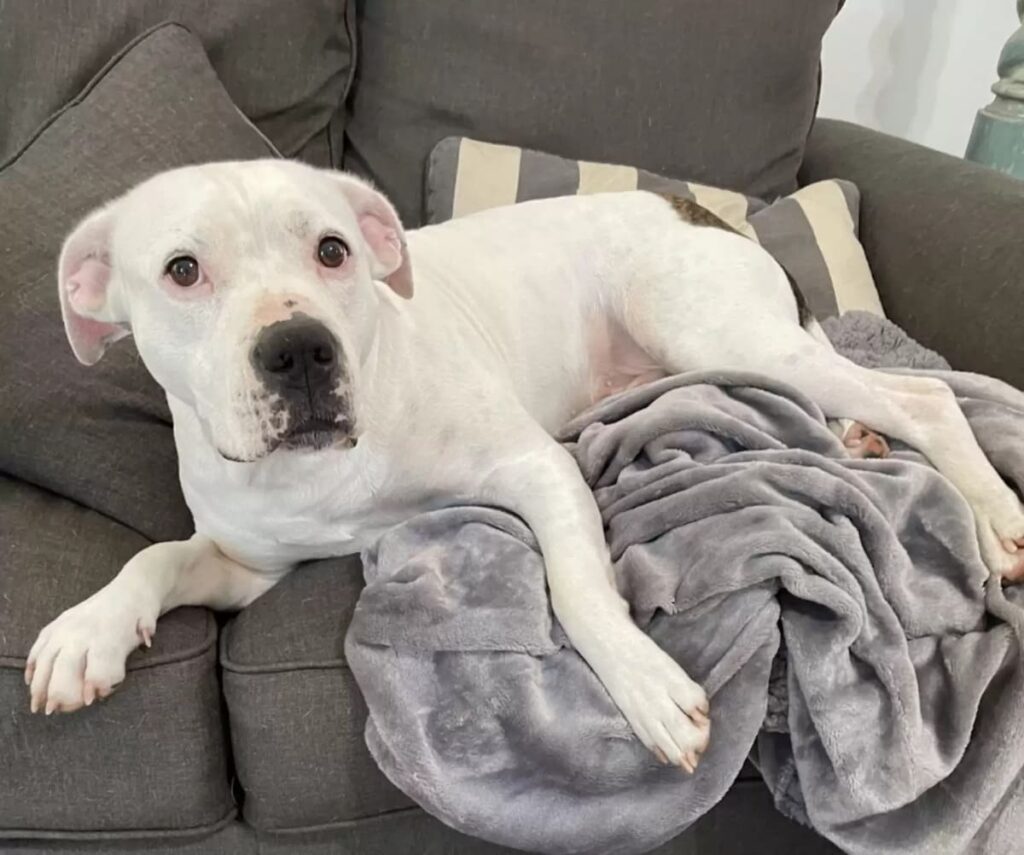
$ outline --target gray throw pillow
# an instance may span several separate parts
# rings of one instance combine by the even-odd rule
[[[282,153],[321,165],[340,165],[343,115],[341,108],[355,70],[354,42],[355,0],[91,0],[12,0],[0,3],[0,162],[22,146],[41,122],[75,96],[111,57],[144,32],[161,23],[176,21],[197,35],[228,95]]]
[[[568,159],[530,150],[460,138],[447,138],[434,147],[428,163],[426,202],[427,221],[433,223],[502,205],[555,196],[641,189],[687,198],[707,208],[738,231],[763,245],[794,278],[815,316],[821,319],[853,310],[884,314],[869,266],[857,234],[860,196],[855,184],[841,180],[828,180],[809,185],[771,204],[739,193],[694,182],[677,181],[631,166]]]
[[[91,83],[49,121],[24,148],[0,167],[0,394],[0,470],[106,514],[156,541],[190,535],[192,521],[181,497],[169,415],[162,392],[148,376],[130,340],[115,346],[99,364],[89,369],[77,363],[64,337],[55,276],[59,250],[66,233],[91,209],[161,170],[204,161],[275,156],[275,150],[231,101],[214,72],[199,41],[182,26],[167,23],[143,35],[110,62]]]

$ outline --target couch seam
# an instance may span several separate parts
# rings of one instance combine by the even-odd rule
[[[285,837],[358,827],[367,824],[386,821],[408,815],[420,814],[433,819],[438,819],[417,804],[409,807],[399,808],[348,820],[336,820],[315,825],[309,825],[281,828],[272,828],[254,825],[245,821],[260,834],[264,834]],[[747,788],[754,787],[761,788],[765,786],[762,779],[741,779],[737,778],[730,788],[730,793],[735,787]]]
[[[34,839],[39,840],[69,840],[86,842],[108,840],[153,839],[178,839],[211,834],[221,830],[237,818],[239,810],[233,805],[224,816],[214,822],[203,825],[177,829],[138,829],[88,830],[0,828],[0,840]]]
[[[220,633],[218,645],[218,659],[221,669],[226,673],[245,675],[253,675],[279,673],[290,671],[307,670],[350,670],[345,658],[337,658],[325,660],[296,660],[283,662],[246,664],[234,661],[228,653],[230,628],[225,628],[224,632]]]
[[[313,833],[357,827],[366,823],[383,822],[405,815],[421,814],[427,816],[431,816],[422,808],[416,805],[408,807],[395,809],[347,820],[333,820],[325,823],[281,828],[273,828],[257,826],[252,826],[258,833],[282,836],[289,836]]]

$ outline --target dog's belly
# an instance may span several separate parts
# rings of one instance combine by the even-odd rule
[[[667,371],[636,342],[615,318],[603,313],[593,316],[587,323],[585,334],[586,354],[586,365],[585,380],[588,405],[622,391],[642,385],[667,376]]]

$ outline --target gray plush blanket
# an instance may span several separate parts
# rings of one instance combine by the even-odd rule
[[[639,853],[673,837],[711,808],[726,792],[749,755],[759,767],[781,811],[812,826],[851,854],[995,852],[1024,851],[1024,665],[1021,660],[1024,598],[985,579],[968,508],[958,493],[915,452],[897,444],[889,460],[850,461],[815,406],[791,388],[755,375],[692,374],[671,378],[604,402],[569,425],[564,434],[601,507],[621,590],[632,604],[635,620],[707,688],[712,704],[712,743],[694,777],[658,764],[633,735],[590,670],[567,643],[548,606],[542,561],[526,525],[500,508],[456,507],[422,515],[394,529],[364,556],[367,583],[346,640],[346,656],[369,705],[366,741],[386,776],[428,810],[461,831],[520,849],[555,853]],[[889,324],[866,316],[848,316],[827,328],[838,349],[864,364],[931,369],[952,385],[986,453],[1019,490],[1024,484],[1024,395],[994,380],[953,372]]]

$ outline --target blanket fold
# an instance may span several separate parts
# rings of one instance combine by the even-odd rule
[[[1024,842],[1024,802],[1016,796],[1024,776],[1023,598],[987,579],[965,500],[917,452],[897,443],[889,460],[851,461],[815,405],[794,390],[758,375],[701,373],[673,377],[603,402],[568,425],[560,437],[575,456],[602,510],[620,590],[632,605],[634,620],[708,690],[712,706],[712,743],[694,777],[659,765],[637,741],[591,671],[567,642],[548,606],[542,562],[529,529],[516,517],[495,508],[456,507],[421,515],[391,530],[363,557],[367,583],[346,638],[346,656],[369,706],[366,742],[387,777],[432,813],[462,831],[517,848],[554,853],[639,853],[678,834],[721,799],[751,754],[784,814],[811,825],[850,853],[1019,852]],[[942,362],[883,321],[853,314],[827,327],[837,348],[866,363],[927,369],[951,384],[983,447],[1011,484],[1024,485],[1024,395],[994,380],[946,371]]]

